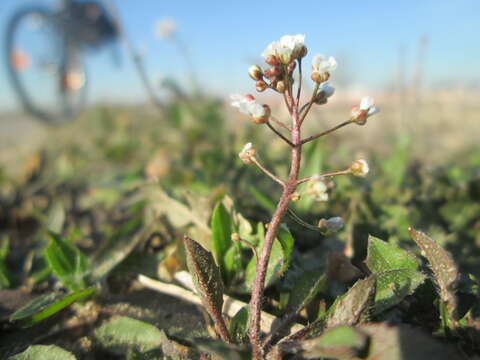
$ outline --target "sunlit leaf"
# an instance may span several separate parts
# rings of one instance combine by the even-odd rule
[[[162,338],[161,331],[155,326],[145,322],[131,318],[122,316],[119,316],[112,319],[95,330],[95,336],[103,346],[111,351],[119,353],[125,353],[129,346],[133,346],[143,352],[151,350],[160,346],[162,342]]]
[[[10,316],[10,321],[22,321],[22,324],[26,326],[30,326],[55,314],[75,302],[87,298],[96,292],[95,286],[81,290],[66,295],[62,294],[52,293],[40,296],[36,298],[18,310]]]
[[[223,296],[223,283],[221,278],[220,271],[211,253],[205,249],[197,242],[185,236],[184,241],[187,257],[187,265],[196,289],[205,308],[213,320],[218,333],[224,340],[228,338],[228,332],[222,316]]]
[[[8,359],[10,360],[75,360],[76,358],[73,354],[55,345],[32,345],[23,352],[19,354],[13,356]]]
[[[74,291],[85,287],[85,278],[90,269],[87,258],[83,254],[75,245],[65,240],[58,235],[52,232],[48,232],[49,236],[50,242],[46,249],[44,254],[47,262],[52,271],[55,275],[65,286]]]
[[[450,254],[435,242],[435,241],[425,234],[410,227],[409,231],[413,239],[421,249],[421,254],[426,257],[431,267],[438,285],[441,299],[446,303],[448,312],[453,319],[457,321],[457,299],[454,288],[456,284],[459,274],[457,267]]]
[[[227,270],[226,266],[227,264],[224,259],[225,255],[232,243],[231,239],[232,221],[230,215],[226,209],[222,202],[218,202],[214,209],[211,222],[212,236],[212,248],[215,258],[221,269],[225,280],[229,277],[233,269],[232,263],[228,263],[229,267]]]
[[[413,254],[372,236],[370,236],[368,242],[368,252],[366,262],[366,264],[372,273],[379,273],[385,271],[403,269],[417,270],[419,267],[419,263]]]
[[[369,310],[373,302],[376,285],[376,277],[372,275],[366,279],[357,281],[348,291],[334,302],[329,310],[325,324],[327,328],[343,325],[355,325],[361,320],[367,318]]]
[[[400,270],[392,270],[383,272],[376,275],[377,280],[374,309],[374,313],[377,314],[399,303],[407,296],[413,294],[416,288],[424,282],[426,278],[426,275],[418,271],[406,269],[402,269]]]

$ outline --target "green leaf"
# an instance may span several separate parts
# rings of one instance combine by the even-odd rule
[[[75,356],[69,352],[55,345],[34,345],[29,347],[23,352],[19,354],[9,357],[9,360],[76,360]]]
[[[223,296],[223,284],[219,269],[216,265],[212,254],[195,241],[184,235],[184,242],[187,258],[187,266],[190,273],[196,289],[199,295],[203,305],[211,317],[214,322],[216,331],[224,340],[228,339],[228,332],[222,316]]]
[[[419,266],[419,263],[415,256],[404,250],[372,236],[369,236],[368,243],[368,250],[366,262],[369,269],[372,273],[378,273],[391,270],[405,269],[418,270]]]
[[[225,255],[232,244],[231,236],[232,222],[230,215],[222,202],[218,202],[215,207],[212,216],[211,224],[212,234],[212,248],[215,258],[221,269],[224,279],[228,279],[231,275],[233,268],[234,267],[226,268],[226,264],[224,259]],[[232,265],[230,262],[228,265]]]
[[[10,275],[7,267],[6,260],[9,250],[9,239],[7,236],[3,236],[1,240],[0,245],[0,289],[4,289],[9,288],[11,284],[10,279]]]
[[[50,231],[48,234],[50,242],[44,252],[45,258],[50,268],[57,278],[68,288],[73,291],[75,291],[85,287],[85,278],[90,269],[87,258],[84,255],[75,245],[65,240],[58,235]]]
[[[96,292],[96,287],[90,287],[67,295],[62,294],[52,293],[38,297],[33,300],[29,303],[18,310],[10,316],[10,321],[21,321],[27,327],[35,324],[55,314],[75,302],[87,298]]]
[[[126,352],[129,347],[134,347],[142,352],[150,351],[162,345],[162,332],[158,328],[151,324],[128,317],[120,316],[112,319],[99,328],[95,330],[95,336],[103,346],[113,352],[123,354]]]
[[[238,343],[242,343],[246,339],[248,331],[248,326],[249,314],[248,307],[244,306],[237,312],[231,320],[229,324],[229,333],[232,339]]]
[[[435,242],[435,241],[425,234],[412,228],[408,228],[413,239],[421,249],[421,254],[426,257],[431,267],[438,285],[440,297],[442,301],[446,303],[447,309],[449,314],[453,320],[458,320],[457,307],[457,298],[455,292],[455,287],[459,274],[457,267],[450,254]]]
[[[318,272],[305,272],[302,276],[295,284],[290,294],[289,301],[286,308],[286,313],[297,313],[309,304],[314,298],[317,294],[325,289],[327,285],[327,279],[326,275],[322,274],[322,275]]]
[[[341,326],[325,331],[321,336],[300,342],[299,344],[294,347],[301,351],[302,359],[316,359],[320,358],[343,359],[347,359],[356,358],[360,356],[368,345],[368,335],[361,331],[347,326]],[[289,350],[289,347],[284,350]]]
[[[367,317],[368,317],[368,312],[373,301],[376,287],[376,277],[373,275],[363,280],[359,280],[343,295],[336,300],[329,310],[326,321],[326,327],[329,328],[341,325],[354,325]]]
[[[282,247],[283,255],[283,264],[280,272],[283,274],[289,266],[290,256],[294,247],[294,239],[288,228],[285,224],[281,224],[278,231],[277,238],[280,243]]]
[[[374,314],[377,314],[399,303],[407,296],[413,294],[416,288],[424,282],[427,276],[418,271],[406,269],[402,269],[400,270],[393,270],[380,273],[376,275],[377,279],[374,309]]]

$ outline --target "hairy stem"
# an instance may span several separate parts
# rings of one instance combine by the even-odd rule
[[[298,105],[292,112],[293,121],[292,138],[293,143],[290,173],[282,194],[268,227],[264,242],[262,251],[256,267],[256,274],[253,286],[250,304],[251,315],[250,326],[250,340],[252,345],[253,355],[253,359],[258,360],[263,359],[262,345],[260,335],[261,306],[262,304],[266,273],[273,243],[278,231],[281,221],[287,210],[293,194],[297,186],[297,181],[300,167],[301,155],[301,143],[300,124],[298,117]]]

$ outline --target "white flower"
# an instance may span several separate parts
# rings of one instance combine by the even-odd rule
[[[337,63],[334,57],[331,56],[327,58],[327,57],[321,54],[315,54],[312,60],[312,68],[313,72],[317,72],[321,74],[325,73],[329,73],[335,70],[337,66]]]
[[[353,108],[351,114],[351,121],[355,122],[360,125],[365,125],[367,118],[379,112],[381,110],[375,106],[373,97],[369,96],[366,96],[361,99],[360,105]]]
[[[155,28],[155,32],[158,38],[165,39],[167,39],[171,37],[177,30],[177,26],[173,19],[169,18],[162,18],[156,23]]]
[[[329,197],[328,194],[328,187],[323,178],[323,177],[318,176],[314,176],[308,183],[307,192],[308,194],[318,201],[327,201]]]
[[[253,118],[263,118],[266,114],[266,108],[262,105],[257,103],[252,95],[243,96],[238,94],[231,95],[231,106],[238,108],[241,113],[248,115]]]
[[[304,46],[304,35],[298,34],[300,35],[286,35],[281,37],[279,41],[275,41],[269,44],[265,50],[261,54],[265,59],[269,56],[274,56],[278,58],[283,64],[289,64],[292,60],[300,55]]]
[[[368,163],[364,160],[360,159],[355,161],[350,165],[350,172],[353,176],[360,177],[366,177],[366,176],[369,172],[369,167]]]
[[[238,153],[239,157],[244,164],[251,164],[252,162],[252,157],[255,157],[256,155],[256,150],[253,146],[252,143],[246,143],[242,150],[239,154]]]

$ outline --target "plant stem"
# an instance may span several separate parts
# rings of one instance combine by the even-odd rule
[[[256,158],[257,157],[251,157],[251,161],[261,170],[267,175],[271,178],[276,182],[280,184],[281,186],[285,188],[285,184],[282,180],[277,177],[263,166]]]
[[[281,221],[287,210],[293,194],[297,186],[297,181],[300,167],[301,155],[301,145],[300,123],[298,117],[298,103],[292,111],[293,122],[292,137],[292,143],[293,143],[290,173],[282,194],[268,227],[260,257],[256,267],[256,274],[253,286],[250,304],[251,317],[250,324],[250,339],[252,346],[252,354],[254,360],[259,360],[263,358],[262,345],[260,335],[261,306],[262,304],[266,273],[272,247],[280,225]],[[289,92],[290,101],[294,104],[291,94]]]
[[[293,147],[294,145],[282,134],[273,127],[270,122],[266,122],[267,126],[278,136],[290,146]]]
[[[324,136],[341,128],[353,122],[351,120],[347,120],[332,128],[317,134],[301,140],[301,143],[302,145],[308,142],[316,139],[320,137]]]
[[[297,185],[307,182],[317,177],[331,177],[335,176],[342,175],[350,174],[350,169],[345,169],[347,170],[341,170],[328,173],[326,173],[318,175],[314,175],[304,178],[300,179],[297,181]]]

